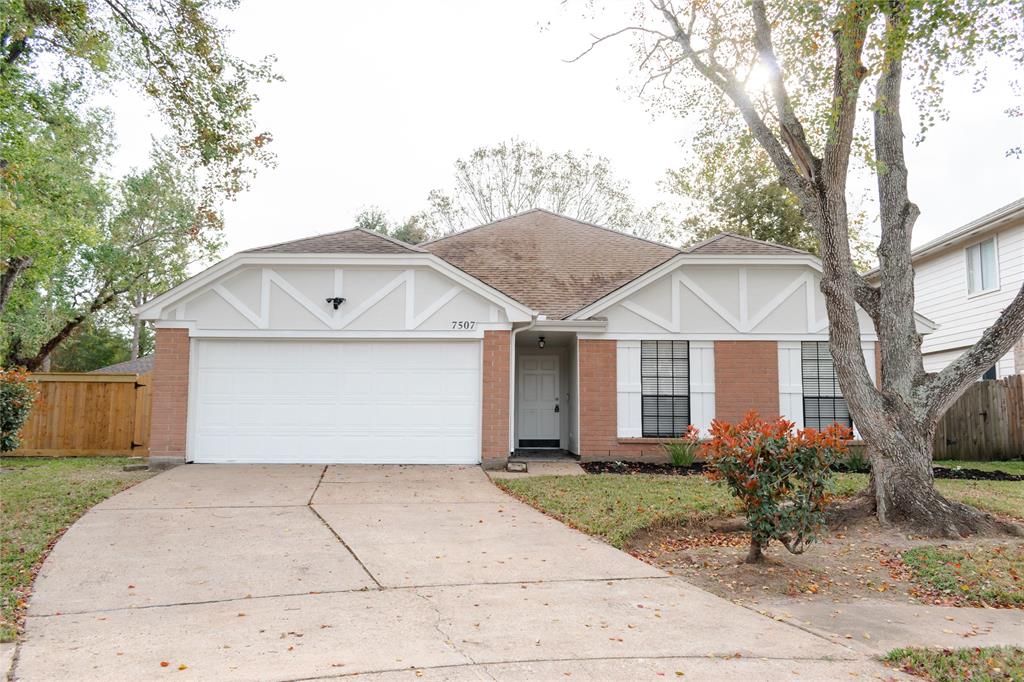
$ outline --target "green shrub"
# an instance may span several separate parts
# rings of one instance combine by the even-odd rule
[[[763,548],[772,540],[779,540],[792,554],[802,553],[807,545],[815,541],[824,523],[824,512],[833,483],[832,466],[846,454],[845,444],[852,435],[849,428],[833,425],[823,431],[806,429],[793,433],[793,423],[783,419],[770,423],[758,418],[753,410],[736,425],[716,420],[711,423],[711,439],[701,449],[709,466],[708,476],[714,480],[723,480],[742,506],[751,534],[751,543],[747,563],[761,561]]]
[[[864,454],[863,449],[859,448],[850,450],[844,461],[847,471],[855,473],[866,473],[870,471],[870,461]]]
[[[699,438],[699,431],[691,424],[686,433],[680,438],[663,443],[662,446],[669,457],[672,464],[677,467],[689,468],[695,461],[700,447]]]
[[[19,432],[27,419],[38,394],[37,384],[31,380],[27,372],[19,368],[0,369],[0,452],[9,452],[17,449],[20,444]]]

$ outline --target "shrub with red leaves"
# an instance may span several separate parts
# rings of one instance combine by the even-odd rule
[[[710,431],[710,439],[702,446],[702,453],[709,467],[708,476],[714,480],[722,480],[741,504],[751,533],[751,545],[747,561],[751,563],[761,560],[763,550],[771,540],[777,540],[794,554],[802,553],[807,545],[817,540],[824,523],[824,512],[834,480],[832,467],[844,457],[852,432],[848,427],[833,425],[822,431],[810,428],[794,432],[794,423],[781,418],[774,422],[766,422],[752,410],[736,425],[714,419]]]
[[[21,368],[13,368],[7,369],[0,367],[0,452],[9,452],[17,449],[20,444],[19,432],[27,419],[32,406],[38,395],[38,384],[30,379],[28,372]]]

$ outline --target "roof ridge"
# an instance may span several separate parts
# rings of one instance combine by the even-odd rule
[[[810,252],[787,245],[777,243],[758,239],[730,231],[723,231],[716,234],[711,237],[691,245],[682,251],[686,253],[691,253],[697,249],[729,236],[749,242],[766,245],[787,250],[804,255],[812,255]]]
[[[308,236],[250,248],[242,251],[242,253],[261,251],[275,247],[302,242],[325,237],[331,237],[350,232],[360,232],[396,244],[414,252],[425,252],[423,249],[386,235],[361,227],[356,226],[349,228],[327,232],[320,233]]]
[[[540,207],[535,207],[509,216],[446,235],[435,239],[422,242],[423,245],[428,245],[473,231],[532,213],[538,212],[542,213],[606,231],[616,235],[627,237],[650,244],[679,252],[683,252],[679,248],[660,242],[655,241],[588,221],[562,214]]]
[[[357,226],[346,231],[351,231],[353,230],[362,232],[372,236],[384,239],[390,242],[416,252],[425,252],[425,250],[413,244],[408,243],[386,234],[377,232],[369,229]]]
[[[471,227],[456,231],[446,235],[420,243],[426,245],[438,242],[486,227],[490,226],[535,212],[551,212],[538,208],[533,208],[485,223]]]

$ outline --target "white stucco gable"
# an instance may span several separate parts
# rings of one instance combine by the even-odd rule
[[[812,256],[776,257],[706,256],[684,254],[675,258],[573,315],[571,319],[607,318],[607,335],[671,335],[693,339],[747,339],[826,338],[829,329],[824,296],[820,290],[821,271],[817,259]],[[862,339],[875,340],[876,334],[869,316],[862,310],[858,310]],[[930,331],[927,321],[923,321],[922,331]]]
[[[141,319],[156,320],[160,326],[187,326],[194,336],[234,334],[244,336],[261,336],[275,333],[318,336],[375,332],[405,334],[478,330],[532,319],[532,310],[429,254],[390,255],[352,254],[343,255],[242,253],[229,258],[139,308]],[[336,297],[346,299],[336,308],[329,299]]]

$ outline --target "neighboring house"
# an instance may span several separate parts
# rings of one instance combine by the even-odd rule
[[[850,421],[827,347],[827,323],[818,258],[798,250],[728,234],[679,250],[538,209],[413,247],[359,228],[253,249],[232,256],[139,308],[140,317],[156,322],[156,349],[151,457],[201,462],[338,462],[503,464],[516,448],[558,447],[587,459],[662,457],[661,442],[693,425],[707,430],[712,419],[738,420],[751,408],[770,419],[783,414],[801,426]],[[870,372],[876,371],[875,334],[868,316],[861,312],[864,357]]]
[[[141,375],[149,373],[153,370],[154,362],[154,356],[151,354],[139,358],[110,365],[94,370],[88,373],[101,374],[132,373]]]
[[[912,250],[912,259],[915,270],[915,309],[937,325],[936,330],[924,338],[922,349],[925,371],[940,371],[976,342],[1019,292],[1024,281],[1024,197],[919,247]],[[1024,372],[1024,339],[985,373],[985,378],[994,379]]]

